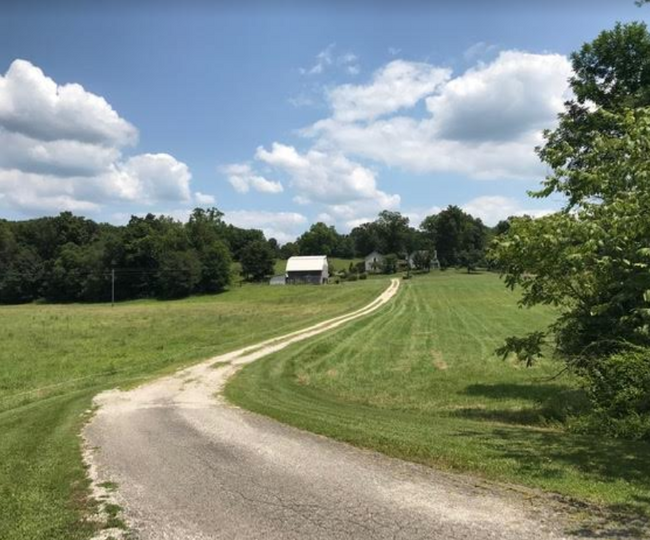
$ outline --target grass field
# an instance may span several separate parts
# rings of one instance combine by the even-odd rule
[[[33,305],[0,307],[0,508],[0,539],[5,540],[72,540],[89,537],[94,527],[81,519],[88,508],[85,474],[80,457],[78,434],[93,395],[104,389],[137,383],[149,377],[171,371],[183,365],[299,328],[353,309],[370,301],[388,284],[386,280],[322,287],[275,287],[248,285],[223,294],[170,302],[142,301],[120,303],[113,308],[106,305]]]
[[[438,467],[474,473],[484,477],[536,487],[600,504],[614,511],[625,510],[624,515],[647,513],[650,506],[650,445],[579,436],[563,430],[562,418],[584,405],[584,398],[570,376],[553,377],[563,365],[547,358],[530,370],[494,356],[493,352],[506,336],[542,328],[555,317],[550,309],[521,310],[517,306],[517,294],[507,291],[495,275],[440,272],[403,282],[398,296],[378,313],[336,331],[296,345],[245,367],[227,386],[226,395],[234,403],[298,427],[392,455]]]

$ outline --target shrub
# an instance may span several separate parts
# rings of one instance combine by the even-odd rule
[[[600,358],[588,367],[583,369],[583,375],[587,383],[588,395],[594,410],[583,425],[588,428],[603,431],[615,437],[650,440],[650,348],[635,348]]]
[[[347,279],[347,281],[357,281],[358,277],[358,275],[356,274],[350,274]]]
[[[385,256],[383,263],[383,273],[388,274],[392,274],[397,272],[398,266],[398,259],[397,255],[393,254],[389,254]]]
[[[366,280],[368,276],[367,273],[363,272],[365,273],[360,273],[358,277],[362,280]]]

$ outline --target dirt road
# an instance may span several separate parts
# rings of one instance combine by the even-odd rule
[[[109,391],[97,397],[98,412],[84,431],[88,449],[86,455],[97,494],[123,507],[123,516],[137,537],[144,540],[271,539],[518,539],[562,538],[562,524],[549,511],[537,509],[522,493],[494,487],[465,477],[446,474],[312,435],[230,406],[216,394],[238,367],[303,339],[330,330],[382,307],[398,291],[399,281],[394,279],[388,289],[367,307],[298,332],[218,357],[127,392]],[[104,538],[120,531],[105,531]]]

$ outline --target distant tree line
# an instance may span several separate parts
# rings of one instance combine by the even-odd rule
[[[315,224],[295,241],[284,245],[280,250],[283,256],[324,254],[333,257],[343,258],[364,257],[374,251],[387,255],[403,257],[420,252],[437,252],[438,259],[442,267],[465,267],[471,270],[480,264],[486,264],[485,257],[487,246],[496,231],[484,225],[480,219],[472,216],[456,206],[450,206],[440,212],[425,218],[418,228],[411,226],[409,218],[398,212],[390,211],[382,211],[376,220],[362,224],[352,229],[349,234],[339,234],[334,227],[321,222]],[[505,224],[499,224],[501,230]]]
[[[273,237],[267,240],[261,230],[239,228],[223,221],[223,214],[216,208],[194,210],[186,224],[165,216],[132,217],[124,227],[101,223],[65,212],[58,216],[19,221],[0,220],[0,303],[23,303],[40,299],[57,302],[110,300],[113,275],[116,283],[116,298],[120,300],[146,297],[178,298],[192,294],[219,292],[231,284],[233,261],[238,262],[242,278],[248,281],[262,281],[273,275],[275,259],[299,255],[324,255],[341,258],[365,257],[374,250],[384,254],[393,271],[397,268],[395,261],[414,253],[437,253],[442,267],[463,266],[469,270],[485,262],[486,247],[494,231],[456,206],[451,206],[437,214],[428,216],[418,228],[411,226],[408,218],[398,212],[382,211],[376,220],[357,226],[348,234],[341,234],[332,226],[319,222],[295,240],[281,246]],[[427,258],[414,257],[423,268],[427,266]]]
[[[211,293],[221,291],[230,283],[232,262],[245,260],[248,253],[256,252],[255,272],[242,263],[242,273],[248,271],[249,277],[258,277],[261,268],[262,273],[271,274],[278,245],[273,239],[267,241],[260,230],[238,228],[223,221],[221,212],[213,208],[194,210],[186,224],[168,217],[149,214],[144,217],[133,216],[126,226],[116,226],[94,221],[65,212],[56,217],[46,217],[23,221],[0,220],[0,303],[22,303],[40,299],[57,302],[80,301],[105,301],[111,299],[111,280],[116,276],[116,296],[119,300],[146,297],[177,298],[197,293]]]

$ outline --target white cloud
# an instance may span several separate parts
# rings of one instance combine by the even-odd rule
[[[194,198],[197,204],[201,206],[210,205],[214,204],[216,200],[214,196],[209,194],[205,194],[198,191],[194,193]]]
[[[275,238],[280,243],[285,243],[294,240],[305,228],[308,222],[307,218],[303,214],[292,212],[276,212],[245,210],[226,211],[223,219],[227,222],[239,227],[261,229],[267,238]]]
[[[300,205],[316,204],[324,206],[324,212],[332,220],[346,225],[363,215],[373,215],[383,209],[394,209],[400,206],[400,195],[387,193],[377,188],[376,173],[370,169],[350,160],[340,153],[330,153],[312,149],[302,154],[293,147],[275,142],[269,151],[260,146],[256,153],[256,159],[282,171],[290,177],[292,187],[297,193],[293,200]]]
[[[317,146],[367,158],[389,166],[398,166],[408,171],[419,173],[442,172],[462,173],[477,179],[502,179],[507,178],[522,179],[537,178],[541,171],[539,161],[533,150],[542,140],[540,134],[532,133],[518,140],[493,142],[487,141],[451,141],[437,138],[434,123],[430,120],[420,120],[400,116],[363,125],[355,123],[343,123],[330,119],[320,121],[307,133],[317,137]]]
[[[301,73],[305,74],[314,75],[321,74],[328,66],[332,65],[333,61],[333,51],[335,47],[335,43],[331,43],[324,49],[317,54],[315,64],[311,68],[301,69]]]
[[[76,190],[76,179],[54,177],[26,172],[14,169],[8,170],[0,169],[0,205],[13,209],[20,209],[29,214],[35,214],[44,212],[53,213],[64,211],[94,212],[100,208],[99,203],[77,197]]]
[[[400,199],[398,195],[390,195],[378,189],[375,174],[372,170],[350,160],[340,153],[327,153],[312,149],[301,155],[294,147],[275,142],[270,151],[259,146],[255,158],[283,171],[290,176],[292,185],[298,193],[298,201],[302,203],[320,203],[328,205],[335,214],[337,208],[350,207],[361,203],[374,205],[381,208],[393,208],[399,205]]]
[[[468,141],[509,141],[532,131],[539,131],[553,123],[569,95],[567,81],[571,73],[571,67],[565,56],[550,54],[533,54],[516,51],[506,51],[501,53],[495,61],[487,65],[483,64],[448,82],[440,94],[426,99],[428,110],[432,113],[438,138]]]
[[[493,226],[500,221],[512,216],[528,215],[532,217],[538,217],[549,214],[556,211],[550,208],[538,209],[527,208],[514,198],[501,196],[482,196],[473,199],[463,205],[462,209],[473,216],[478,217],[487,225]]]
[[[353,85],[347,84],[339,86],[331,90],[328,95],[333,111],[333,115],[336,120],[343,121],[371,120],[379,116],[394,112],[400,109],[412,107],[423,98],[433,93],[450,75],[450,70],[432,66],[426,63],[408,62],[401,60],[394,60],[374,73],[371,83],[367,85]]]
[[[134,199],[149,203],[157,201],[177,201],[186,202],[190,200],[191,196],[189,184],[191,179],[191,175],[186,164],[178,161],[171,155],[160,153],[158,154],[146,154],[138,155],[128,159],[123,168],[129,179],[134,185],[136,193]]]
[[[474,44],[466,49],[463,54],[465,60],[470,61],[476,60],[478,58],[483,58],[493,53],[498,50],[497,46],[493,44],[489,44],[485,42],[481,41]]]
[[[336,44],[332,43],[317,54],[315,63],[310,68],[301,68],[300,71],[303,75],[318,75],[322,74],[329,68],[334,67],[338,67],[342,69],[350,75],[356,75],[361,71],[358,62],[358,57],[354,54],[350,52],[339,54],[335,54]]]
[[[426,217],[437,214],[443,210],[443,208],[436,206],[432,206],[427,208],[412,208],[404,212],[403,215],[409,218],[411,226],[418,227]]]
[[[93,176],[107,170],[120,156],[120,152],[116,147],[98,145],[80,141],[63,139],[57,140],[45,141],[34,139],[23,134],[9,131],[3,128],[0,121],[0,169],[16,169],[27,172],[49,174],[57,176]]]
[[[4,76],[0,74],[0,196],[0,204],[28,214],[66,210],[90,212],[101,209],[104,204],[117,201],[150,204],[161,202],[188,202],[191,198],[190,185],[191,175],[187,166],[168,154],[145,154],[124,158],[121,149],[137,142],[137,129],[118,115],[105,99],[87,91],[79,84],[59,85],[35,66],[25,60],[15,60]]]
[[[12,132],[19,133],[38,140],[51,141],[64,139],[90,143],[121,146],[135,143],[137,139],[137,130],[130,124],[119,116],[103,98],[88,92],[79,84],[58,85],[50,78],[45,76],[42,70],[27,61],[18,59],[13,62],[4,77],[0,77],[0,125]]]
[[[272,181],[267,179],[262,176],[255,173],[249,164],[230,164],[221,169],[227,176],[229,182],[236,191],[240,193],[247,193],[252,189],[259,192],[275,194],[285,191],[280,181]]]
[[[553,126],[568,92],[569,62],[564,56],[549,54],[533,54],[505,50],[490,64],[481,64],[457,77],[435,86],[433,91],[425,84],[415,84],[410,93],[389,84],[378,85],[384,90],[375,90],[377,81],[393,62],[378,72],[372,85],[356,87],[344,85],[332,90],[332,116],[316,123],[302,133],[316,139],[315,144],[317,148],[365,157],[390,166],[398,166],[413,172],[456,172],[480,179],[520,178],[527,179],[538,177],[543,171],[533,148],[542,142],[541,129]],[[365,122],[359,121],[413,106],[425,98],[429,114],[418,117],[395,114]],[[433,73],[437,68],[424,63],[419,71]],[[373,97],[365,102],[366,94]],[[384,99],[374,99],[383,94]]]

